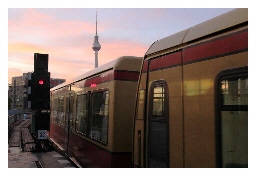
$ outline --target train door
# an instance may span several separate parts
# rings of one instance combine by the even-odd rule
[[[183,121],[182,90],[182,66],[178,64],[181,63],[181,52],[179,51],[167,55],[145,60],[144,61],[140,78],[139,83],[134,122],[133,157],[133,162],[135,166],[140,167],[183,167]]]
[[[164,168],[169,167],[169,130],[168,107],[168,90],[166,82],[162,80],[154,81],[151,85],[149,92],[149,98],[148,120],[147,131],[148,129],[147,135],[148,133],[147,142],[147,167],[159,168],[160,167]]]
[[[248,168],[248,67],[244,68],[236,69],[221,73],[221,74],[217,82],[218,90],[217,88],[218,93],[217,118],[217,128],[216,132],[218,133],[217,138],[218,142],[217,151],[218,162],[217,167]]]

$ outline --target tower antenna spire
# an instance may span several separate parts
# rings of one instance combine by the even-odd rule
[[[96,13],[96,36],[98,36],[97,33],[97,10]]]
[[[97,22],[98,24],[97,19],[97,10],[96,12],[96,34],[94,38],[94,42],[92,46],[93,51],[95,51],[95,68],[99,67],[98,66],[98,52],[101,48],[101,46],[98,40],[99,37],[97,31]]]

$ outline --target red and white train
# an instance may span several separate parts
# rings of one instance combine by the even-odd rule
[[[248,167],[248,9],[236,9],[229,12],[175,34],[154,42],[147,51],[143,59],[138,57],[122,57],[83,75],[72,82],[55,87],[51,91],[51,118],[50,139],[61,148],[68,156],[76,161],[83,167],[174,167],[178,168],[183,167],[191,168],[196,167]]]

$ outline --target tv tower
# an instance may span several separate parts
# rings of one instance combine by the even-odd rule
[[[101,48],[101,46],[98,40],[99,35],[98,37],[97,32],[97,10],[96,12],[96,34],[94,38],[94,42],[92,46],[92,48],[95,52],[95,68],[99,67],[98,66],[98,52]]]

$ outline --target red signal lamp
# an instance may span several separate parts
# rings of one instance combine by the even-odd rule
[[[38,83],[39,85],[43,85],[44,84],[44,80],[39,80]]]

